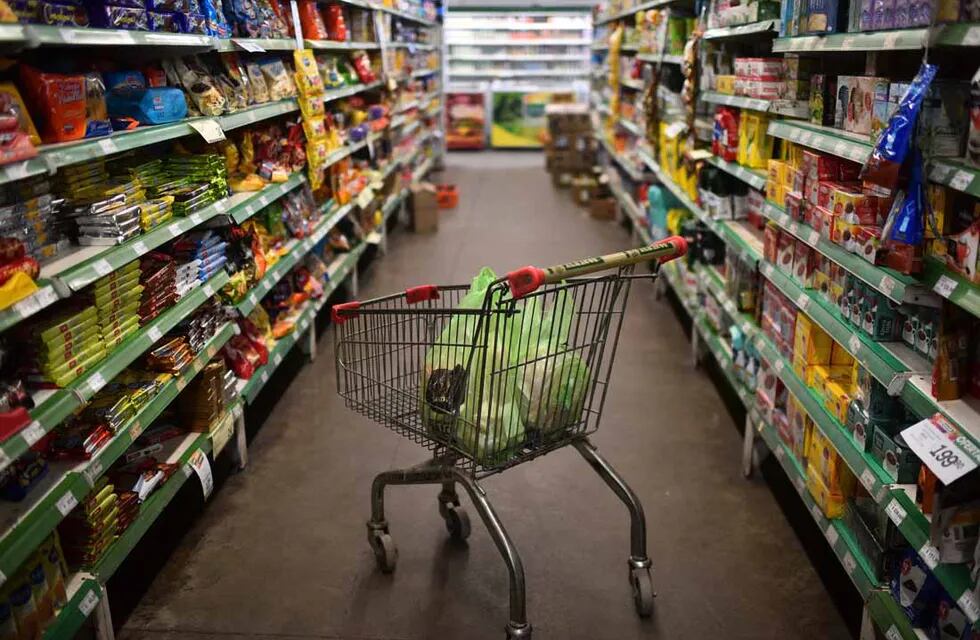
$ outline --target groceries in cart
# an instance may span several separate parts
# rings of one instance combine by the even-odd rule
[[[568,291],[560,290],[546,297],[535,296],[514,300],[503,286],[491,286],[499,278],[490,268],[484,268],[472,281],[470,288],[457,305],[456,310],[485,310],[490,314],[453,313],[426,354],[421,381],[422,399],[421,416],[426,429],[445,440],[451,441],[478,460],[499,463],[516,454],[527,444],[548,440],[563,433],[580,421],[591,374],[586,363],[568,344],[576,303]]]

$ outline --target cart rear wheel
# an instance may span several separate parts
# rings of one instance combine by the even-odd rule
[[[633,593],[634,604],[638,615],[645,618],[652,616],[654,608],[654,595],[651,576],[648,568],[639,568],[630,570],[630,580]]]
[[[371,542],[378,568],[384,573],[392,573],[395,569],[398,557],[398,552],[396,544],[390,534],[382,532],[374,535]]]
[[[444,517],[447,530],[452,538],[458,540],[465,540],[470,536],[471,530],[471,523],[467,512],[463,507],[448,505]]]

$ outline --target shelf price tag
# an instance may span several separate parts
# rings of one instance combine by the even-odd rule
[[[848,349],[853,355],[857,355],[859,351],[861,346],[861,341],[857,334],[852,334],[848,341]]]
[[[85,596],[79,604],[78,609],[86,619],[94,610],[99,601],[99,597],[95,590],[90,590]]]
[[[254,41],[234,39],[233,43],[242,49],[242,50],[253,53],[262,53],[266,51],[263,47]]]
[[[812,246],[816,246],[818,244],[820,236],[819,232],[815,230],[810,230],[807,240],[807,243]]]
[[[944,183],[953,169],[950,165],[936,164],[933,167],[930,173],[930,179],[937,182]]]
[[[189,126],[200,134],[208,144],[225,140],[225,134],[219,122],[212,118],[204,118],[197,120],[192,120],[188,122]]]
[[[805,311],[807,310],[810,300],[809,295],[805,292],[801,292],[796,301],[797,306],[802,310]]]
[[[966,191],[972,183],[974,177],[972,173],[964,170],[958,170],[949,183],[954,189],[961,191]]]
[[[56,507],[63,517],[65,517],[77,506],[78,502],[73,493],[69,491],[62,496],[56,503]]]
[[[933,290],[941,296],[948,299],[953,295],[958,285],[957,281],[945,275],[942,275],[933,286]]]
[[[929,568],[931,570],[935,569],[939,564],[940,556],[938,549],[927,540],[918,551],[918,554]]]
[[[92,395],[96,394],[100,390],[106,385],[106,381],[100,372],[95,372],[87,379],[86,384]]]
[[[857,563],[852,554],[848,551],[845,555],[842,561],[844,568],[848,575],[851,575],[857,567]]]
[[[45,431],[38,421],[33,421],[21,431],[21,433],[29,448],[37,442],[45,436]]]
[[[970,589],[966,589],[957,601],[957,603],[960,608],[967,616],[971,623],[980,619],[980,606],[978,606],[977,600],[973,593]]]
[[[822,511],[818,505],[814,504],[811,508],[811,513],[814,520],[818,522],[822,519],[823,515]]]
[[[835,547],[837,542],[839,538],[839,534],[837,530],[831,522],[827,527],[825,531],[825,536],[831,546],[831,547]]]
[[[107,275],[113,271],[113,267],[111,265],[108,261],[104,259],[100,259],[93,264],[93,269],[99,276],[103,276]]]
[[[188,462],[188,467],[192,469],[197,474],[202,486],[202,491],[206,501],[213,491],[214,483],[213,476],[209,460],[203,450],[197,449],[191,456]]]
[[[889,640],[903,640],[902,636],[900,632],[895,625],[891,625],[885,633],[885,637]]]
[[[876,481],[874,475],[870,469],[866,468],[860,475],[860,480],[862,484],[867,489],[869,493],[873,495],[874,491],[873,492]]]
[[[152,343],[156,343],[158,341],[162,338],[162,332],[158,327],[154,326],[148,330],[147,334],[150,339]]]
[[[90,486],[94,485],[96,479],[102,474],[103,466],[101,460],[96,459],[86,468],[83,474],[87,482]]]
[[[103,154],[110,154],[114,153],[118,151],[117,145],[116,145],[114,140],[110,138],[106,138],[98,140],[98,145]]]
[[[886,295],[890,295],[894,289],[895,285],[895,280],[891,277],[887,275],[883,275],[881,279],[879,285],[879,290]]]
[[[904,508],[900,505],[896,499],[892,499],[886,507],[885,510],[890,519],[894,522],[896,526],[901,526],[907,514]]]
[[[943,421],[927,418],[902,431],[902,436],[913,451],[922,461],[944,484],[948,485],[979,466],[973,453],[980,454],[973,445],[960,436],[954,428]],[[959,446],[964,442],[974,450],[969,453]]]

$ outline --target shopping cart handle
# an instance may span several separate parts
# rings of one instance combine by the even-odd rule
[[[506,277],[513,297],[518,298],[533,292],[543,284],[557,283],[567,278],[585,275],[601,271],[646,261],[657,260],[662,263],[685,255],[687,251],[687,241],[679,236],[673,236],[646,246],[603,256],[588,258],[544,269],[528,266],[508,273]]]
[[[439,299],[439,291],[437,285],[419,285],[421,286],[412,287],[405,290],[405,296],[408,304],[413,304],[424,301],[431,300],[435,300]]]
[[[341,324],[358,316],[357,310],[362,304],[358,301],[350,301],[336,304],[331,307],[331,319],[334,324]]]

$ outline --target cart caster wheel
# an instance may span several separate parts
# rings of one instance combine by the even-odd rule
[[[456,540],[465,540],[470,536],[471,530],[471,523],[467,512],[464,508],[456,506],[448,506],[446,512],[445,521],[446,527],[451,537]]]
[[[632,569],[630,572],[630,580],[633,593],[634,604],[638,615],[645,618],[652,616],[654,608],[654,595],[651,576],[648,568],[641,569]]]
[[[506,630],[506,640],[530,640],[532,637],[532,628],[530,624],[526,623],[522,625],[517,625],[513,623],[508,623]]]
[[[371,542],[378,568],[384,573],[392,573],[395,569],[398,557],[398,552],[396,544],[390,534],[382,532],[374,535]]]

